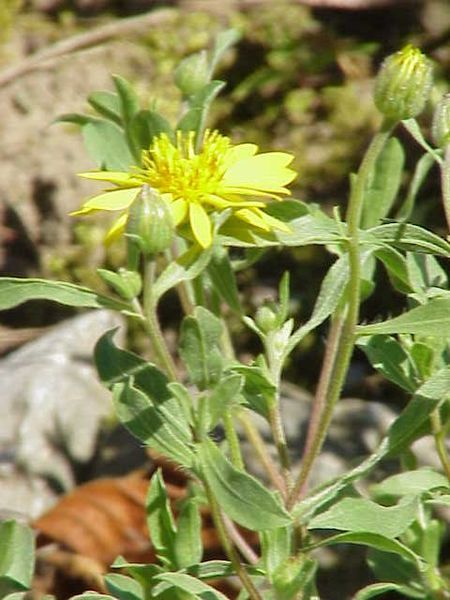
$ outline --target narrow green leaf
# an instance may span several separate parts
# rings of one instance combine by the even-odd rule
[[[70,600],[118,600],[114,597],[106,594],[101,594],[96,592],[90,591],[77,595],[71,597]]]
[[[241,36],[239,32],[235,29],[231,28],[220,33],[216,36],[213,49],[210,56],[210,70],[212,75],[218,63],[228,49],[239,41]]]
[[[128,384],[115,384],[113,390],[114,406],[119,419],[130,432],[150,447],[172,459],[176,462],[188,468],[192,466],[195,457],[191,449],[192,438],[176,400],[170,399],[155,406],[146,394]]]
[[[208,266],[208,274],[213,284],[214,288],[233,311],[237,314],[242,316],[242,311],[235,274],[232,268],[228,253],[225,248],[218,246],[214,251],[212,258]]]
[[[416,225],[401,223],[387,223],[367,230],[361,231],[361,242],[375,247],[383,247],[387,245],[403,250],[434,254],[438,256],[450,257],[450,243],[432,232]]]
[[[292,527],[282,527],[261,532],[262,563],[267,573],[270,582],[272,580],[272,575],[281,564],[288,560],[292,553]]]
[[[103,120],[97,120],[90,122],[82,127],[82,133],[87,152],[101,170],[120,171],[128,171],[130,166],[134,163],[134,159],[130,151],[123,131],[115,124],[109,121]]]
[[[320,290],[311,316],[309,320],[298,328],[292,335],[287,346],[287,353],[291,352],[295,347],[305,336],[328,318],[338,306],[348,282],[349,272],[348,261],[347,256],[343,256],[336,261],[330,268],[322,282]]]
[[[353,600],[370,600],[370,599],[390,591],[401,591],[402,587],[400,585],[393,583],[383,582],[369,585],[358,591],[356,595],[353,598]]]
[[[195,565],[191,565],[182,571],[199,579],[216,579],[231,576],[235,574],[234,568],[231,562],[223,560],[211,560]],[[243,565],[248,573],[252,575],[263,575],[264,571],[259,567],[251,565]]]
[[[358,326],[356,331],[358,335],[377,334],[410,334],[443,337],[450,336],[450,298],[435,298],[428,301],[426,304],[418,306],[397,317],[378,323],[360,326]]]
[[[153,546],[157,556],[164,565],[170,568],[176,568],[177,562],[175,548],[175,543],[177,530],[175,524],[168,495],[162,475],[161,471],[158,469],[152,477],[150,483],[148,491],[146,505],[147,523]]]
[[[377,450],[359,465],[344,475],[330,482],[324,484],[311,492],[309,496],[297,504],[293,510],[293,516],[301,519],[305,524],[327,504],[342,493],[347,487],[365,476],[386,457],[403,452],[423,431],[428,422],[428,418],[432,411],[445,401],[450,387],[450,368],[446,368],[439,371],[417,390],[413,398],[391,426],[386,437],[382,441]]]
[[[222,371],[223,360],[220,343],[223,328],[221,321],[212,313],[199,305],[192,315],[185,317],[181,326],[179,346],[179,352],[187,368],[191,381],[203,390],[215,385],[219,381]]]
[[[180,569],[199,563],[202,559],[203,549],[201,533],[202,533],[202,524],[198,504],[195,498],[189,498],[184,502],[179,515],[177,523],[177,530],[174,549],[177,567]]]
[[[29,589],[31,585],[34,567],[34,553],[35,547],[34,534],[30,528],[15,521],[5,521],[0,524],[0,597],[3,597],[11,593]]]
[[[363,229],[375,226],[384,218],[388,215],[397,196],[400,186],[403,172],[405,156],[403,149],[397,138],[390,138],[383,149],[377,160],[371,182],[365,193],[365,197],[361,221],[361,225]]]
[[[435,161],[439,164],[441,164],[443,159],[440,154],[440,152],[430,146],[425,139],[422,133],[419,125],[417,121],[414,118],[410,119],[402,120],[402,124],[423,149],[434,158]]]
[[[163,133],[167,135],[170,140],[174,141],[174,132],[169,122],[161,115],[157,112],[152,110],[141,110],[133,116],[128,128],[130,135],[136,148],[143,149],[148,149],[152,143],[153,139]]]
[[[144,592],[141,585],[131,577],[120,574],[107,574],[104,578],[107,590],[119,600],[145,600]]]
[[[417,292],[426,292],[429,288],[438,287],[446,288],[448,284],[448,277],[446,272],[440,265],[434,256],[415,253],[408,253],[406,261],[409,279],[411,283],[413,290]]]
[[[405,257],[393,247],[387,246],[376,250],[375,249],[374,256],[383,263],[393,286],[402,293],[407,294],[412,291],[411,285],[409,279],[407,266]]]
[[[184,573],[164,573],[155,577],[155,581],[160,581],[161,583],[155,587],[152,591],[155,596],[159,596],[163,592],[171,588],[179,589],[191,594],[194,594],[196,598],[200,598],[203,600],[227,600],[226,596],[214,588],[193,577]]]
[[[396,216],[396,220],[404,222],[408,221],[414,209],[415,200],[418,193],[431,168],[434,164],[434,157],[427,153],[422,156],[417,163],[411,180],[409,186],[407,194],[404,202],[401,206]]]
[[[261,367],[255,364],[247,366],[239,363],[231,367],[231,372],[238,373],[244,377],[244,386],[242,390],[243,395],[250,408],[265,418],[268,418],[270,405],[272,404],[276,388],[275,386]]]
[[[202,273],[207,266],[212,257],[212,247],[208,249],[200,249],[196,247],[192,247],[174,261],[171,262],[168,266],[159,276],[154,284],[153,291],[153,296],[157,302],[165,292],[184,281],[192,280]]]
[[[83,114],[77,113],[66,113],[61,115],[55,119],[54,123],[68,123],[80,126],[86,125],[91,122],[95,122],[99,120],[98,118]]]
[[[410,357],[397,340],[389,336],[380,334],[361,338],[357,345],[363,350],[373,367],[384,375],[388,379],[407,391],[413,394],[417,387],[415,370]]]
[[[290,515],[286,512],[278,498],[253,477],[244,472],[237,469],[226,459],[213,442],[208,439],[199,445],[198,457],[200,474],[211,488],[219,504],[228,516],[243,526],[249,529],[259,531],[281,527],[288,525],[291,521]]]
[[[415,561],[409,557],[397,555],[394,561],[392,554],[381,549],[371,548],[368,553],[367,559],[370,567],[378,580],[393,582],[401,586],[401,591],[405,596],[422,600],[426,597],[426,592],[423,588],[420,577],[418,576],[417,567]]]
[[[120,100],[120,105],[123,121],[127,126],[139,110],[139,99],[132,85],[124,78],[118,75],[114,75],[112,76],[117,93]]]
[[[315,545],[315,547],[319,547],[345,543],[346,544],[354,544],[366,546],[401,556],[402,557],[413,562],[419,570],[423,570],[423,560],[409,548],[402,543],[394,539],[389,538],[379,534],[367,532],[346,532],[325,539]]]
[[[212,101],[218,95],[225,85],[223,81],[214,80],[209,83],[199,92],[189,99],[189,109],[182,117],[177,124],[176,129],[184,132],[193,131],[200,132],[202,128]]]
[[[362,532],[368,532],[378,534],[390,538],[398,537],[410,526],[417,516],[418,503],[415,497],[407,497],[394,506],[384,507],[364,498],[345,498],[332,505],[329,509],[313,518],[308,524],[308,529],[335,529],[343,531]]]
[[[89,95],[87,99],[88,103],[100,114],[104,117],[114,122],[121,127],[122,124],[120,99],[117,94],[106,91],[96,91]]]
[[[384,480],[380,483],[376,484],[371,487],[371,493],[375,498],[398,497],[414,494],[418,495],[437,488],[444,488],[448,487],[448,481],[445,476],[429,468],[423,468],[393,475]]]
[[[18,306],[23,303],[32,300],[51,300],[67,306],[93,308],[109,308],[117,310],[126,310],[130,308],[127,303],[98,294],[92,290],[78,285],[59,281],[51,281],[34,278],[22,278],[5,277],[0,279],[0,310],[4,310]]]

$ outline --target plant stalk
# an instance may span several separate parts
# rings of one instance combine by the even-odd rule
[[[441,185],[443,201],[444,212],[448,228],[450,231],[450,144],[447,144],[444,151],[444,158],[443,162],[440,167],[441,171]]]
[[[220,508],[212,491],[206,482],[204,482],[205,490],[207,496],[215,526],[224,550],[233,566],[234,570],[241,581],[251,600],[263,600],[244,567],[241,563],[239,556],[228,535]]]
[[[158,362],[165,370],[170,379],[176,381],[177,379],[177,372],[175,364],[167,348],[159,323],[156,310],[156,304],[154,300],[152,290],[155,277],[155,272],[156,266],[154,261],[151,260],[146,263],[144,270],[144,304],[143,313],[145,326],[146,330],[149,335],[156,358]]]
[[[384,121],[380,130],[375,136],[366,152],[351,190],[347,214],[348,239],[349,273],[348,297],[343,325],[337,340],[332,368],[327,366],[330,371],[329,379],[319,420],[314,436],[304,457],[303,464],[288,501],[288,508],[292,508],[304,487],[310,473],[313,464],[321,449],[330,424],[336,403],[340,396],[353,352],[355,337],[355,329],[358,322],[361,290],[360,256],[359,245],[359,228],[367,183],[373,171],[377,159],[389,137],[393,123]]]

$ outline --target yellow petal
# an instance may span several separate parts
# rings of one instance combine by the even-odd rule
[[[264,207],[266,203],[259,201],[245,201],[240,199],[238,195],[234,196],[234,197],[228,194],[225,196],[221,196],[214,194],[208,194],[205,198],[205,202],[207,202],[213,206],[220,209],[232,208],[259,207]]]
[[[243,143],[230,148],[227,152],[224,163],[227,167],[232,165],[238,161],[247,158],[254,156],[258,150],[258,146],[254,144],[248,143]]]
[[[228,168],[223,177],[222,184],[226,186],[240,188],[251,188],[264,191],[279,191],[281,187],[291,182],[296,176],[296,172],[286,167],[293,159],[292,155],[280,152],[272,152],[254,156],[241,160]]]
[[[87,172],[77,174],[81,177],[88,179],[103,181],[109,182],[122,187],[131,187],[138,186],[142,185],[142,182],[126,172],[98,171],[94,172]]]
[[[180,198],[170,203],[170,208],[174,222],[176,226],[180,224],[185,218],[188,210],[188,206],[185,200]]]
[[[122,210],[128,208],[136,197],[140,189],[134,188],[130,189],[126,189],[121,189],[113,190],[97,195],[85,202],[81,208],[77,211],[70,213],[72,215],[81,215],[100,210],[111,211]]]
[[[189,219],[193,234],[198,243],[204,248],[206,248],[210,246],[212,242],[212,227],[207,213],[201,204],[194,203],[189,203]]]
[[[257,210],[257,213],[268,226],[272,229],[277,229],[284,232],[289,233],[292,231],[288,224],[262,211]]]
[[[128,218],[128,214],[124,213],[118,217],[108,231],[103,242],[107,245],[109,245],[118,239],[123,233],[125,229],[126,223]]]
[[[236,211],[235,215],[242,220],[256,227],[265,231],[270,231],[271,228],[258,213],[258,209],[250,210],[252,209],[241,209],[243,210]]]

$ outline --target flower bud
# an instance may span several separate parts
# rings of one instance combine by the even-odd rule
[[[421,113],[424,108],[430,94],[432,83],[432,64],[419,49],[409,45],[401,50],[387,57],[381,67],[376,79],[374,97],[376,106],[385,117],[395,122],[414,117]]]
[[[210,80],[210,71],[207,54],[204,50],[185,58],[180,63],[176,69],[174,74],[175,82],[177,86],[185,97],[189,97],[200,91]]]
[[[434,112],[431,131],[433,140],[438,148],[443,148],[449,144],[450,144],[450,94],[448,93],[441,98],[436,107]]]
[[[132,300],[140,294],[142,287],[142,281],[139,273],[122,268],[121,267],[117,273],[104,269],[97,269],[97,272],[102,279],[123,298],[126,300]]]
[[[267,305],[263,305],[257,309],[255,317],[255,322],[259,329],[265,334],[269,333],[277,328],[277,322],[278,318],[275,312]]]
[[[144,185],[141,191],[129,209],[129,215],[126,230],[126,236],[137,244],[142,253],[146,255],[153,255],[164,251],[170,246],[173,240],[175,231],[172,215],[169,207],[165,199],[155,190],[148,185]]]

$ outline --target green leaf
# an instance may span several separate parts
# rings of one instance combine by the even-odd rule
[[[281,527],[288,525],[291,521],[290,515],[286,512],[278,498],[253,477],[244,472],[237,469],[227,460],[213,442],[208,439],[199,444],[198,458],[200,473],[212,490],[219,504],[226,514],[236,522],[249,529],[259,531]]]
[[[218,63],[228,49],[239,41],[241,36],[239,32],[235,29],[229,29],[219,33],[216,37],[214,42],[214,46],[211,52],[210,59],[210,68],[211,76],[214,71]]]
[[[411,119],[402,120],[402,124],[423,149],[425,149],[427,153],[431,155],[438,164],[442,164],[442,157],[440,156],[440,152],[430,146],[425,139],[422,133],[419,125],[417,121],[413,118]]]
[[[407,267],[409,279],[413,290],[417,292],[426,292],[429,288],[438,287],[446,288],[448,284],[448,277],[446,272],[440,265],[434,256],[415,253],[408,253],[407,258]]]
[[[171,262],[168,266],[159,276],[154,284],[153,291],[153,296],[156,302],[161,298],[163,294],[180,283],[184,281],[192,280],[202,273],[207,266],[212,257],[213,250],[212,247],[205,250],[197,247],[192,247],[174,261]]]
[[[156,596],[160,595],[163,591],[173,588],[179,589],[188,593],[194,594],[196,598],[200,598],[203,600],[227,600],[226,596],[217,590],[195,578],[183,573],[164,573],[155,577],[156,581],[162,582],[151,591]]]
[[[114,597],[106,594],[102,594],[95,592],[88,591],[78,595],[72,596],[71,596],[70,600],[118,600]]]
[[[408,334],[443,337],[441,336],[450,337],[450,298],[436,298],[429,300],[426,304],[418,306],[408,311],[397,317],[381,322],[357,327],[356,331],[358,335],[377,334]]]
[[[371,182],[368,188],[365,192],[364,203],[361,221],[362,228],[366,229],[377,225],[381,220],[387,216],[390,211],[397,196],[400,186],[403,172],[405,155],[402,147],[399,141],[395,138],[391,138],[387,142],[376,162],[375,169]]]
[[[223,329],[221,321],[212,313],[199,305],[194,311],[193,315],[185,317],[181,326],[179,346],[179,352],[187,368],[191,381],[203,390],[215,385],[219,381],[222,371],[222,353],[220,347],[220,341]]]
[[[161,471],[159,468],[152,477],[150,483],[148,491],[146,505],[147,523],[153,546],[160,562],[169,568],[176,568],[177,562],[175,548],[176,533],[177,532],[171,508],[169,499]]]
[[[226,411],[227,411],[234,405],[239,404],[241,391],[244,383],[244,376],[234,373],[223,376],[217,384],[211,391],[209,395],[201,401],[207,403],[207,408],[208,422],[204,424],[207,432],[216,426]]]
[[[223,560],[211,560],[195,565],[191,565],[182,571],[199,579],[216,579],[231,576],[235,574],[234,568],[231,562]],[[263,570],[258,567],[250,565],[243,565],[248,573],[254,575],[260,575],[264,574]]]
[[[415,562],[409,557],[397,555],[393,561],[392,553],[375,548],[371,548],[368,553],[368,563],[377,578],[383,581],[391,581],[401,586],[401,591],[405,596],[424,600],[426,593],[421,584],[417,571]]]
[[[130,308],[128,304],[96,293],[88,288],[73,284],[60,281],[50,281],[34,278],[25,279],[9,277],[0,278],[0,310],[5,310],[14,307],[31,300],[51,300],[67,306],[93,308],[109,308],[117,310],[126,310]]]
[[[392,247],[387,246],[376,250],[375,250],[374,254],[376,258],[382,262],[389,276],[391,282],[394,287],[402,293],[407,294],[412,291],[407,268],[406,259],[399,251]]]
[[[313,518],[308,524],[308,529],[335,529],[343,531],[362,532],[368,532],[378,534],[390,538],[398,537],[408,528],[415,519],[417,514],[418,504],[416,497],[407,497],[394,506],[385,507],[363,498],[345,498],[333,505],[326,511]]]
[[[283,527],[264,531],[260,535],[261,539],[262,557],[262,562],[266,571],[269,581],[272,581],[272,575],[281,564],[288,560],[292,553],[292,527]]]
[[[87,123],[82,129],[82,133],[87,152],[101,170],[118,171],[128,171],[130,166],[134,163],[134,159],[130,151],[123,131],[115,124],[109,121],[103,120],[97,120]]]
[[[107,574],[104,578],[107,590],[116,598],[120,600],[144,600],[145,598],[142,586],[137,581],[130,577],[120,574]]]
[[[397,584],[393,583],[384,582],[382,583],[377,583],[369,585],[361,589],[357,593],[353,598],[353,600],[369,600],[372,598],[380,595],[390,591],[401,591],[402,587]]]
[[[3,597],[11,593],[29,589],[31,586],[35,560],[34,556],[35,544],[33,531],[28,527],[18,522],[12,521],[5,521],[0,524],[0,597]]]
[[[169,122],[157,112],[152,110],[141,110],[134,115],[129,125],[129,133],[136,148],[143,149],[148,149],[152,143],[154,138],[159,136],[164,132],[170,140],[174,141],[174,132]]]
[[[120,126],[122,125],[121,108],[120,99],[116,93],[105,91],[96,91],[89,95],[87,99],[88,103],[100,114],[104,117],[114,122]]]
[[[374,227],[368,230],[361,231],[361,242],[364,244],[369,244],[374,247],[382,247],[389,245],[402,250],[433,254],[445,257],[450,257],[450,243],[430,231],[416,225],[401,223],[389,223]]]
[[[448,481],[445,476],[429,468],[423,468],[393,475],[381,482],[372,486],[371,491],[375,498],[379,498],[400,497],[413,494],[418,495],[440,487],[448,487]]]
[[[131,122],[132,118],[139,112],[139,99],[132,85],[124,78],[118,75],[114,75],[112,76],[120,101],[120,105],[123,122],[127,125]]]
[[[66,113],[59,116],[54,122],[57,123],[68,123],[80,126],[81,127],[89,123],[94,122],[101,120],[96,117],[91,117],[93,116],[77,113]]]
[[[431,168],[434,164],[434,158],[429,154],[424,154],[417,163],[411,180],[405,200],[398,211],[396,219],[404,222],[408,221],[413,211],[416,197]]]
[[[348,260],[347,256],[343,256],[336,261],[331,267],[322,282],[320,290],[311,316],[309,320],[298,328],[292,335],[289,341],[287,349],[287,353],[291,352],[300,341],[311,331],[323,322],[334,312],[338,305],[346,288],[348,282],[349,272]]]
[[[189,109],[178,122],[176,129],[184,132],[193,131],[197,132],[201,131],[211,103],[216,96],[217,96],[226,84],[222,81],[215,80],[208,83],[200,92],[189,98]]]
[[[391,337],[386,335],[375,335],[361,338],[357,344],[364,352],[372,365],[376,369],[380,372],[388,379],[407,391],[413,394],[417,387],[415,370],[409,355],[404,349],[401,344]]]
[[[255,364],[250,366],[238,364],[232,366],[231,371],[244,376],[244,386],[242,390],[243,395],[250,408],[262,416],[267,419],[269,414],[269,410],[274,398],[276,387],[262,368]]]
[[[281,232],[277,231],[275,235],[279,242],[287,246],[300,246],[313,245],[338,244],[344,240],[344,233],[340,229],[335,220],[330,218],[321,211],[316,209],[311,209],[311,213],[307,215],[299,217],[289,221],[290,232]],[[277,218],[279,214],[283,212],[283,203],[273,203],[266,208],[266,212]],[[341,224],[343,228],[346,224]]]
[[[126,383],[127,384],[115,384],[113,390],[114,406],[119,419],[130,432],[150,447],[188,468],[192,466],[195,457],[191,449],[192,437],[184,420],[184,416],[181,412],[178,403],[174,398],[154,405],[146,394]]]
[[[368,532],[346,532],[325,539],[315,545],[315,547],[320,547],[338,544],[352,544],[363,545],[390,553],[398,555],[414,563],[419,571],[423,569],[423,563],[422,559],[404,544],[394,539],[389,538],[379,534]]]
[[[300,518],[305,524],[326,505],[344,491],[347,487],[365,476],[386,457],[404,452],[415,439],[420,436],[428,422],[429,416],[434,409],[444,402],[450,388],[450,368],[445,368],[439,371],[417,390],[413,398],[391,426],[386,437],[382,441],[377,450],[359,465],[347,473],[330,482],[323,484],[317,489],[312,491],[309,496],[297,504],[293,510],[294,517]]]
[[[177,530],[174,549],[175,553],[177,567],[180,569],[194,565],[201,561],[203,553],[202,536],[201,538],[202,528],[202,524],[197,500],[194,498],[188,498],[183,504],[177,522]]]
[[[214,290],[218,292],[220,296],[237,315],[242,315],[242,310],[235,275],[226,249],[218,245],[214,250],[211,261],[208,266],[208,274],[214,286]]]

